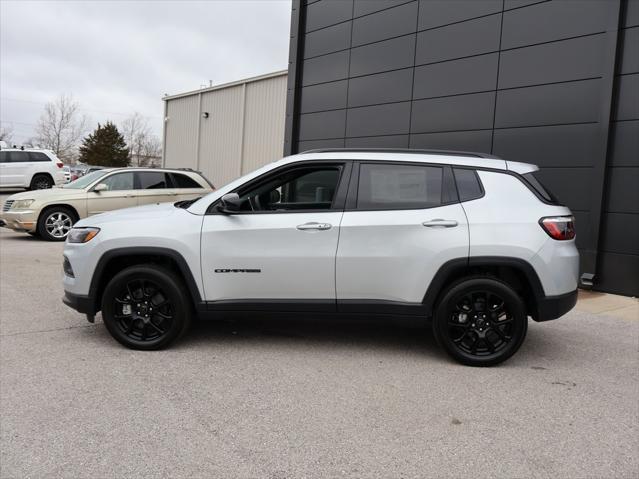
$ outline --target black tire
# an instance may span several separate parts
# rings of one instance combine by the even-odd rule
[[[436,308],[433,320],[433,333],[439,345],[451,356],[462,364],[473,366],[490,366],[503,362],[514,354],[520,347],[526,335],[528,322],[524,301],[509,285],[497,279],[486,277],[471,277],[451,285],[443,294]]]
[[[139,350],[155,350],[167,347],[187,331],[191,323],[192,309],[191,299],[180,278],[172,272],[156,265],[147,264],[129,267],[116,274],[107,285],[102,297],[102,316],[104,324],[113,338],[126,347]]]
[[[53,180],[49,175],[45,174],[35,174],[32,179],[29,188],[30,190],[45,189],[50,189],[53,185]]]
[[[54,206],[45,209],[40,215],[38,219],[37,230],[37,234],[42,238],[49,241],[64,241],[66,238],[71,228],[78,220],[76,213],[70,208],[62,206]]]

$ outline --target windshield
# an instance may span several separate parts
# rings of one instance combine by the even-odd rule
[[[77,189],[83,189],[109,172],[109,170],[99,170],[90,173],[72,182],[62,186],[62,188]]]

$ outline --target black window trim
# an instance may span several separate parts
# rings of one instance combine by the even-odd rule
[[[403,211],[432,209],[459,203],[459,198],[456,190],[454,178],[451,174],[447,174],[446,170],[455,166],[448,164],[388,160],[390,161],[378,160],[354,160],[355,164],[352,172],[345,212],[358,211]],[[431,206],[410,208],[404,207],[372,208],[358,208],[357,203],[359,188],[360,164],[380,164],[394,166],[400,165],[409,166],[434,167],[438,167],[442,169],[442,198],[447,188],[450,196],[454,187],[455,194],[452,194],[452,200],[446,202],[442,201],[440,204]]]
[[[268,182],[270,178],[280,175],[285,172],[316,167],[336,167],[340,170],[340,174],[337,184],[338,185],[330,208],[324,209],[279,210],[271,211],[242,211],[234,212],[232,215],[294,214],[307,213],[320,213],[344,211],[344,206],[349,185],[349,181],[352,175],[352,170],[353,160],[329,160],[323,161],[311,160],[286,164],[278,168],[269,171],[241,185],[237,188],[227,193],[239,193],[239,191],[250,189],[263,183]],[[229,215],[216,210],[221,198],[217,198],[206,210],[205,215]]]

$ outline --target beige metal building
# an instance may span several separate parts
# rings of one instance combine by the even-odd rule
[[[187,167],[202,171],[215,186],[220,186],[267,163],[281,158],[283,153],[287,84],[287,70],[181,94],[164,97],[163,166],[172,168]]]

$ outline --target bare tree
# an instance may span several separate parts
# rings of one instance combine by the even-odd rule
[[[148,140],[151,135],[150,127],[146,118],[137,111],[123,121],[120,128],[129,149],[129,157],[131,165],[142,166],[146,166],[142,163],[143,157],[143,151]]]
[[[150,134],[142,146],[141,154],[141,159],[144,164],[140,166],[148,166],[155,167],[160,166],[161,162],[162,154],[162,144],[160,140],[156,135]]]
[[[76,155],[79,142],[86,130],[87,118],[79,113],[79,103],[75,101],[72,96],[63,94],[54,101],[46,104],[44,112],[41,116],[36,130],[37,136],[37,142],[44,148],[50,149],[60,158],[67,161],[73,160]]]
[[[0,141],[4,141],[8,143],[12,142],[13,136],[13,128],[11,125],[5,126],[0,125]]]

